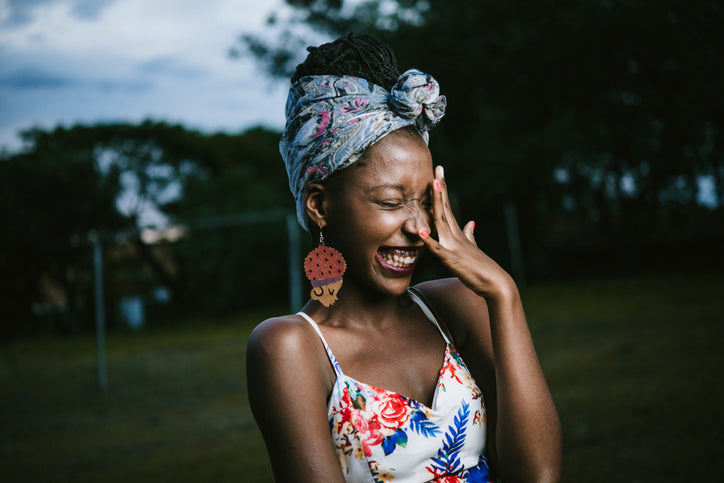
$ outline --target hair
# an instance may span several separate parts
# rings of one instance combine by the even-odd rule
[[[383,42],[368,35],[351,32],[331,42],[323,44],[318,47],[311,46],[307,47],[308,55],[305,61],[298,65],[294,74],[291,79],[292,84],[302,77],[309,75],[347,75],[363,78],[388,90],[395,84],[400,74],[396,58],[390,46]]]

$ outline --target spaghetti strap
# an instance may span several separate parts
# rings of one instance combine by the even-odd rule
[[[337,376],[342,376],[343,374],[340,366],[337,360],[333,354],[322,333],[315,321],[307,314],[301,311],[296,314],[304,318],[314,329],[318,335],[322,342],[327,353],[329,359],[334,369]]]
[[[437,319],[427,305],[422,299],[412,288],[408,289],[408,293],[413,301],[418,305],[426,316],[438,329],[447,344],[451,344],[449,339],[445,332],[442,328]]]

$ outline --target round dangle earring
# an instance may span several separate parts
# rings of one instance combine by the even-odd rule
[[[346,263],[340,252],[335,249],[324,244],[324,238],[321,225],[320,230],[319,246],[310,252],[305,259],[304,263],[304,267],[307,278],[310,280],[312,287],[310,294],[311,298],[320,302],[326,307],[333,305],[337,300],[337,295],[342,285],[342,276],[346,269]]]

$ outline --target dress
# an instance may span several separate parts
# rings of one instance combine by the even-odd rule
[[[427,306],[414,292],[408,291],[411,297],[440,332],[446,343],[444,361],[440,371],[431,407],[396,393],[366,384],[345,375],[315,322],[304,312],[297,313],[311,324],[321,339],[337,377],[328,402],[328,418],[336,453],[347,482],[371,482],[416,483],[430,481],[450,483],[465,482],[487,482],[492,479],[485,455],[486,414],[481,392],[461,358]]]

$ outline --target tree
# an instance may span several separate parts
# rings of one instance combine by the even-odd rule
[[[28,318],[33,304],[37,302],[42,281],[58,284],[65,292],[68,311],[63,322],[68,328],[77,329],[79,315],[88,309],[86,293],[91,283],[87,276],[91,262],[86,239],[90,231],[98,227],[122,228],[128,221],[115,210],[115,201],[120,189],[119,171],[114,169],[102,175],[96,164],[92,150],[82,137],[66,136],[62,130],[50,133],[35,129],[23,133],[24,141],[34,147],[20,154],[2,156],[0,160],[0,216],[6,227],[6,235],[0,238],[0,271],[3,275],[0,290],[3,300],[3,333],[7,335],[18,331],[23,321]]]
[[[645,0],[541,2],[463,2],[452,7],[442,0],[415,0],[348,2],[337,0],[287,1],[297,12],[288,20],[271,22],[271,28],[282,30],[278,43],[247,35],[240,38],[234,49],[255,55],[270,74],[288,76],[303,56],[305,25],[310,39],[325,34],[332,38],[351,30],[372,34],[392,44],[402,69],[413,66],[436,75],[448,100],[447,116],[431,137],[432,156],[446,165],[456,195],[461,219],[489,220],[507,199],[517,205],[529,265],[539,259],[542,273],[556,268],[553,252],[585,247],[617,254],[664,240],[677,243],[712,234],[711,226],[721,226],[724,163],[722,114],[711,106],[722,105],[724,69],[719,46],[724,44],[724,10],[713,0],[682,2]],[[701,205],[699,183],[712,179],[715,202]],[[502,229],[482,234],[495,240]]]
[[[219,312],[237,309],[246,304],[268,301],[284,296],[273,289],[285,275],[286,250],[283,224],[241,229],[222,229],[206,232],[200,229],[210,218],[250,211],[292,210],[282,164],[278,159],[278,133],[257,127],[241,134],[204,134],[175,125],[148,121],[136,125],[118,124],[79,125],[47,131],[36,129],[24,133],[25,146],[20,153],[4,154],[0,162],[0,213],[10,226],[9,235],[0,241],[0,268],[3,274],[4,323],[13,325],[13,331],[24,325],[50,285],[59,286],[67,309],[64,316],[76,328],[92,320],[91,291],[93,283],[89,239],[91,233],[101,234],[107,247],[107,277],[109,298],[120,295],[141,280],[170,289],[173,309],[182,314],[195,309]],[[143,238],[148,211],[155,213],[157,223],[183,225],[186,236],[178,243],[162,245]],[[128,273],[121,283],[120,272]]]

